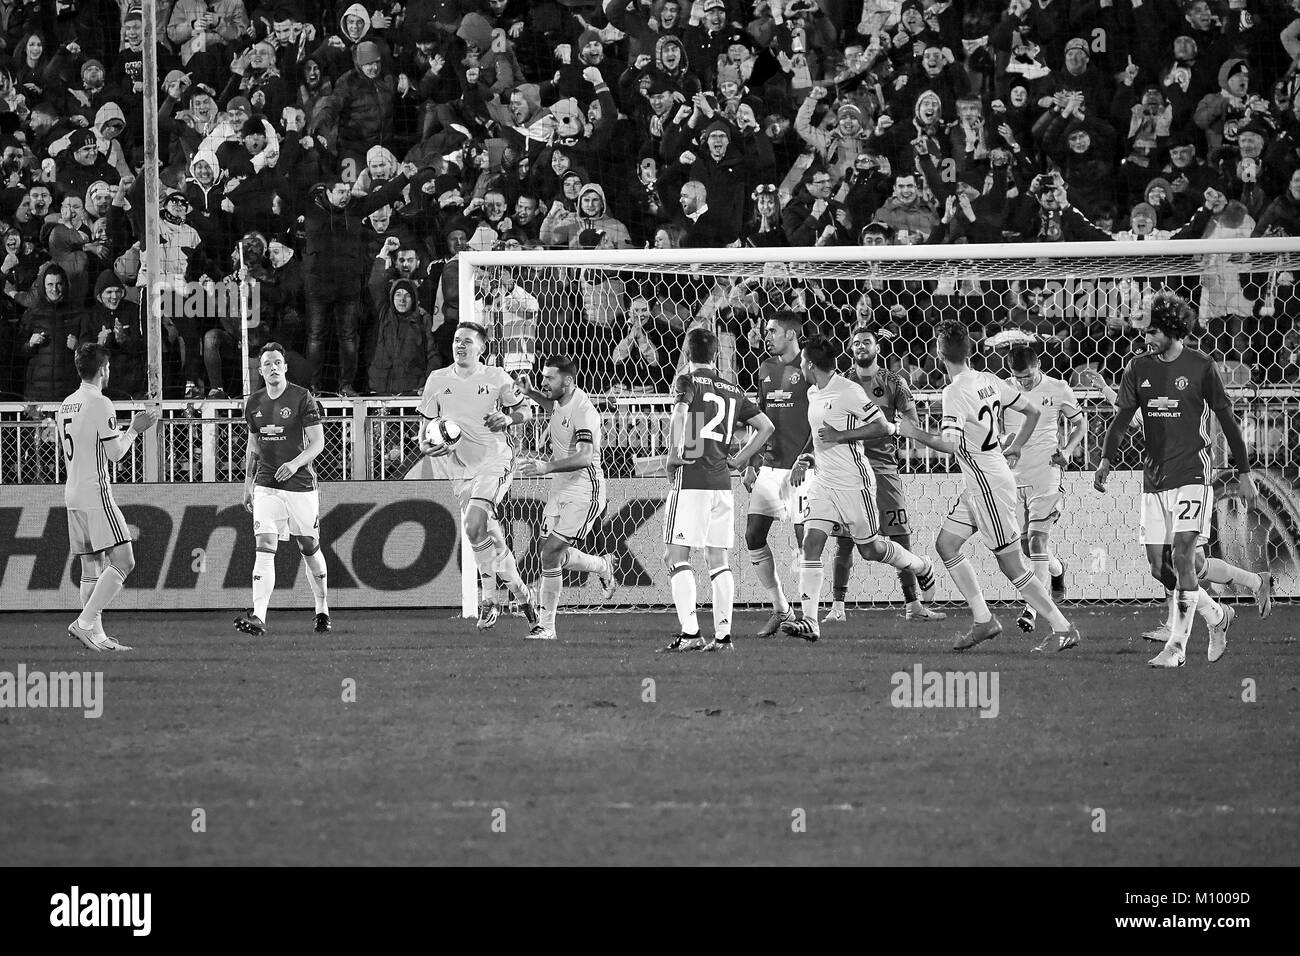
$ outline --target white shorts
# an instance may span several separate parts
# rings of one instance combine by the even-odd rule
[[[319,490],[301,491],[288,491],[255,485],[253,491],[253,527],[255,535],[275,533],[282,542],[292,536],[317,537],[319,532]]]
[[[692,489],[673,488],[669,495],[665,515],[664,544],[692,547],[733,548],[735,540],[734,496],[732,490]]]
[[[504,457],[474,465],[474,472],[470,477],[453,479],[453,486],[462,516],[468,512],[472,502],[478,501],[493,517],[508,491],[513,478],[514,457]]]
[[[808,490],[803,509],[804,528],[821,530],[829,536],[850,537],[858,544],[866,543],[879,534],[879,519],[874,482],[863,489],[823,489],[815,482]]]
[[[1173,545],[1175,533],[1195,531],[1202,540],[1209,539],[1213,502],[1212,490],[1206,485],[1193,484],[1155,493],[1142,493],[1140,544]]]
[[[1062,515],[1064,497],[1063,488],[1059,474],[1040,476],[1037,481],[1025,482],[1017,477],[1017,513],[1023,531],[1049,533]]]
[[[809,481],[806,477],[802,485],[796,488],[790,484],[791,470],[762,466],[758,471],[755,483],[748,502],[748,514],[760,515],[797,524],[802,521],[802,500]]]
[[[979,533],[988,547],[995,552],[1019,543],[1021,529],[1017,516],[1017,490],[1013,481],[1001,481],[986,474],[973,491],[967,487],[954,503],[943,523],[943,530],[968,539],[975,530]]]
[[[132,541],[130,531],[120,510],[110,496],[102,506],[89,509],[67,508],[68,531],[71,555],[83,555],[94,554]]]
[[[555,496],[548,500],[544,513],[544,537],[553,534],[558,536],[575,545],[581,542],[590,535],[606,508],[607,502],[603,481],[600,486],[599,494],[572,492]]]

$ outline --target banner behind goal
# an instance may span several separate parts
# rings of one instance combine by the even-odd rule
[[[1257,567],[1295,562],[1300,524],[1296,472],[1300,450],[1297,381],[1300,376],[1300,249],[1292,239],[1265,239],[800,249],[590,250],[461,254],[461,318],[481,322],[490,332],[489,360],[535,378],[548,354],[573,356],[579,369],[579,386],[597,398],[604,422],[604,467],[609,477],[644,482],[645,502],[662,495],[670,384],[684,365],[684,331],[703,324],[720,336],[719,370],[752,392],[763,359],[762,323],[778,309],[802,314],[806,331],[831,335],[847,346],[855,326],[877,332],[883,362],[910,382],[922,420],[934,424],[945,375],[932,350],[936,324],[951,317],[967,323],[977,343],[974,365],[1004,376],[1009,345],[1032,338],[1039,343],[1044,371],[1070,382],[1089,416],[1089,432],[1069,471],[1091,475],[1112,410],[1101,385],[1117,386],[1123,369],[1140,344],[1151,298],[1165,288],[1189,298],[1199,319],[1192,344],[1214,357],[1235,400],[1255,466],[1270,469],[1260,509],[1246,514],[1227,494],[1216,511],[1216,546],[1236,563]],[[1156,594],[1155,582],[1132,583],[1146,571],[1136,536],[1136,503],[1130,490],[1104,497],[1071,478],[1067,505],[1081,520],[1063,520],[1053,545],[1067,564],[1072,599],[1137,599]],[[913,507],[914,549],[931,554],[933,536],[961,481],[945,457],[904,442],[899,457]],[[612,505],[588,550],[626,550],[628,536],[644,537],[640,551],[658,539],[661,521],[616,508]],[[663,565],[646,566],[626,553],[627,608],[670,606]],[[519,516],[507,510],[522,568],[534,568],[536,526],[522,515],[545,487],[518,484]],[[902,600],[895,580],[857,562],[849,600],[890,602]],[[732,561],[742,604],[763,601],[739,537]],[[526,452],[548,455],[543,415],[518,437]],[[793,563],[794,537],[774,527],[772,546],[787,573]],[[572,610],[592,602],[596,587],[566,585],[564,607]],[[1139,467],[1140,429],[1126,439],[1119,470]],[[1289,570],[1283,593],[1300,592]],[[1227,455],[1219,440],[1217,464]]]

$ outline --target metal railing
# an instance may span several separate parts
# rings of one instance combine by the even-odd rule
[[[416,412],[416,398],[322,400],[325,449],[315,462],[318,477],[325,481],[403,479],[420,460],[418,443],[422,420]],[[166,402],[159,427],[160,477],[167,483],[244,481],[247,430],[238,401]],[[610,478],[638,475],[637,461],[665,454],[671,401],[663,396],[595,396],[602,420],[603,461]],[[0,483],[7,485],[63,483],[64,465],[54,425],[55,405],[0,404]],[[1236,410],[1255,466],[1287,468],[1300,465],[1300,395],[1293,389],[1235,389]],[[1073,466],[1095,468],[1112,410],[1096,392],[1076,390],[1091,422]],[[948,457],[907,441],[900,443],[900,466],[904,472],[928,473],[954,470]],[[136,442],[127,458],[110,466],[114,483],[144,482],[144,443]],[[516,437],[526,452],[545,452],[547,419],[541,415],[520,429]],[[915,392],[922,424],[937,431],[940,412],[938,391]],[[1136,428],[1124,439],[1120,467],[1138,467],[1141,433]],[[117,406],[123,425],[140,405],[123,402]],[[1222,435],[1217,437],[1216,462],[1227,460]]]

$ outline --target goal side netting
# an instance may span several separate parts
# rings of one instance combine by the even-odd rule
[[[816,249],[583,250],[461,254],[459,319],[476,321],[490,330],[489,361],[536,380],[548,355],[568,355],[577,362],[580,386],[595,398],[602,417],[602,460],[609,487],[609,509],[583,550],[618,556],[617,609],[671,608],[662,544],[671,384],[684,365],[685,331],[703,324],[720,337],[719,369],[753,394],[758,367],[765,359],[764,321],[778,311],[794,311],[804,318],[804,330],[834,337],[847,348],[854,327],[872,328],[881,343],[880,361],[910,384],[922,423],[936,428],[944,370],[933,354],[934,328],[947,318],[966,322],[976,342],[975,366],[1006,377],[1008,349],[1017,342],[1036,341],[1046,373],[1069,381],[1089,419],[1085,436],[1064,477],[1065,507],[1050,539],[1064,565],[1070,599],[1145,602],[1161,594],[1139,545],[1141,427],[1128,433],[1108,495],[1097,494],[1090,483],[1113,410],[1101,385],[1117,386],[1125,365],[1141,345],[1151,299],[1163,289],[1188,298],[1198,318],[1191,344],[1214,357],[1232,396],[1259,479],[1260,504],[1247,510],[1230,484],[1217,491],[1210,551],[1242,567],[1273,570],[1279,595],[1300,595],[1300,418],[1297,383],[1300,373],[1300,242],[1265,239]],[[933,539],[963,483],[948,457],[904,441],[899,451],[913,550],[933,555]],[[502,514],[525,580],[537,583],[548,481],[516,479]],[[903,598],[893,570],[856,559],[846,597],[852,603],[898,604]],[[736,479],[736,545],[731,557],[739,604],[762,605],[767,599],[744,550],[747,494]],[[1010,600],[1016,595],[976,538],[967,548],[990,600]],[[769,540],[787,593],[794,592],[797,551],[790,525],[775,524]],[[560,607],[570,611],[602,606],[596,581],[569,574]],[[547,417],[541,413],[514,437],[523,453],[548,457]],[[951,583],[941,573],[937,601],[961,601]],[[477,600],[471,567],[466,573],[463,599],[468,611]],[[827,546],[824,600],[831,600],[831,547]],[[1226,464],[1226,443],[1215,433],[1215,465]],[[709,601],[708,578],[700,575],[701,602]]]

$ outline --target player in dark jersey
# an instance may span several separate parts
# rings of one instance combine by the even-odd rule
[[[854,328],[851,344],[854,366],[845,376],[858,384],[891,424],[896,424],[901,417],[918,424],[916,405],[907,382],[897,373],[881,366],[878,334],[864,326]],[[863,441],[866,457],[876,478],[876,502],[880,520],[880,535],[891,539],[904,550],[911,550],[908,505],[898,467],[898,442],[894,435]],[[845,603],[855,547],[851,537],[837,537],[832,580],[832,607],[823,621],[845,621]],[[898,576],[906,603],[906,620],[946,620],[946,613],[932,610],[922,601],[915,575],[908,570],[898,570]]]
[[[275,558],[278,542],[292,537],[305,559],[308,582],[315,599],[315,631],[322,634],[332,628],[328,606],[326,564],[319,546],[319,496],[312,462],[324,448],[323,428],[318,403],[307,389],[287,382],[284,346],[270,341],[260,350],[260,372],[266,386],[248,397],[244,414],[249,430],[244,506],[253,514],[256,554],[252,579],[253,607],[235,620],[236,630],[253,635],[264,634],[268,604],[275,585]]]
[[[714,366],[718,347],[717,335],[703,328],[690,329],[686,338],[687,370],[676,379],[667,466],[671,485],[665,519],[665,564],[669,568],[672,593],[681,631],[663,651],[732,650],[730,635],[734,584],[727,553],[734,543],[734,506],[731,479],[732,468],[744,468],[774,433],[772,423],[736,384],[721,377]],[[701,635],[696,612],[696,581],[690,561],[692,548],[704,549],[712,583],[715,638],[706,645]],[[752,431],[747,442],[734,457],[730,455],[736,425],[749,425]]]
[[[808,383],[802,372],[801,352],[802,320],[795,312],[781,312],[765,322],[765,343],[771,358],[759,368],[757,383],[758,408],[772,421],[775,430],[771,439],[744,474],[743,485],[750,494],[746,522],[746,545],[760,583],[770,596],[773,613],[756,637],[772,637],[779,633],[781,624],[796,616],[781,586],[769,540],[771,526],[775,520],[787,520],[793,525],[798,548],[803,546],[802,493],[790,484],[790,473],[795,461],[808,445],[810,433],[807,414]]]
[[[1214,663],[1225,652],[1227,632],[1236,613],[1231,607],[1217,603],[1198,585],[1195,554],[1200,536],[1208,534],[1213,499],[1211,485],[1210,414],[1218,418],[1235,461],[1242,498],[1252,505],[1257,495],[1249,469],[1245,444],[1215,363],[1204,353],[1184,346],[1194,316],[1190,304],[1171,292],[1162,292],[1153,299],[1145,340],[1150,351],[1133,359],[1125,370],[1119,392],[1118,411],[1108,429],[1093,485],[1103,493],[1123,436],[1136,412],[1142,411],[1145,440],[1141,537],[1153,576],[1175,590],[1175,612],[1170,637],[1163,650],[1148,663],[1160,667],[1182,667],[1196,610],[1205,618],[1210,630],[1208,657]],[[1173,576],[1165,570],[1165,547],[1172,547]]]

